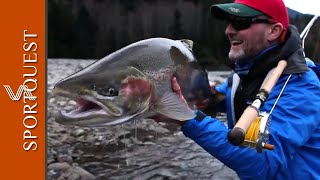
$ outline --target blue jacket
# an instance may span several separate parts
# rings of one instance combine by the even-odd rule
[[[268,143],[275,145],[273,150],[265,150],[261,153],[257,153],[255,149],[241,148],[230,144],[227,139],[227,133],[235,124],[235,116],[233,104],[234,94],[230,85],[230,80],[216,89],[226,94],[228,128],[219,120],[208,116],[200,122],[194,119],[188,121],[181,129],[185,135],[193,140],[213,156],[235,171],[241,179],[315,179],[320,179],[320,82],[314,71],[310,69],[300,71],[296,69],[289,59],[288,67],[286,68],[289,73],[281,76],[269,96],[261,110],[269,113],[285,82],[290,74],[292,75],[283,93],[272,114],[271,129]]]

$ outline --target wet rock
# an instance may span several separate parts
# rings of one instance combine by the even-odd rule
[[[68,133],[67,132],[67,131],[65,127],[61,127],[60,125],[56,126],[55,127],[55,131],[60,134]]]
[[[64,143],[75,142],[75,138],[74,137],[69,135],[69,134],[65,135],[62,135],[60,139],[61,142]]]
[[[78,104],[74,101],[72,100],[68,102],[69,104],[73,106],[77,105]]]
[[[54,170],[58,171],[56,170],[66,171],[72,166],[68,164],[69,163],[63,162],[61,163],[55,163],[48,165],[48,170]]]
[[[73,157],[72,159],[71,155],[64,155],[60,154],[56,156],[58,157],[56,158],[58,162],[65,162],[72,163],[73,161]]]
[[[57,100],[55,98],[50,98],[49,103],[53,103]]]
[[[55,133],[50,133],[50,132],[46,135],[51,138],[55,138],[59,137],[59,135]]]
[[[57,105],[62,106],[64,106],[68,103],[65,101],[61,101],[57,103],[59,104]]]
[[[99,141],[103,141],[105,139],[104,136],[98,136],[97,140]]]
[[[90,173],[82,168],[76,165],[74,165],[71,167],[63,174],[61,176],[59,179],[74,180],[94,180],[95,178],[95,176]]]
[[[85,134],[85,131],[82,129],[77,129],[73,131],[72,134],[72,135],[76,137],[81,136]]]
[[[49,142],[52,146],[61,146],[62,144],[62,142],[57,140],[53,140]]]
[[[91,134],[86,137],[86,142],[91,143],[89,144],[94,144],[92,143],[96,141],[96,137],[93,135]]]

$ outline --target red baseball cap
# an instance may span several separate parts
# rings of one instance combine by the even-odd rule
[[[230,14],[237,16],[244,17],[252,17],[264,14],[268,16],[274,20],[281,23],[285,29],[286,30],[287,29],[289,25],[289,21],[288,12],[283,0],[235,0],[235,2],[233,3],[222,4],[218,4],[211,6],[211,12],[213,16],[220,18],[225,18],[228,16],[224,16]]]

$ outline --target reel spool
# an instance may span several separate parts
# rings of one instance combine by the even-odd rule
[[[269,132],[271,120],[270,116],[271,115],[265,112],[261,112],[257,118],[253,121],[246,134],[244,140],[240,146],[248,147],[257,150],[257,152],[261,153],[263,149],[273,150],[274,146],[266,143],[268,139],[270,132]]]

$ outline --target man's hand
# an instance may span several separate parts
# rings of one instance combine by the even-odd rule
[[[172,90],[179,96],[180,100],[184,103],[186,107],[190,107],[189,106],[183,95],[180,87],[176,79],[176,77],[173,77],[171,82],[172,84]]]
[[[209,101],[210,101],[208,97],[207,99],[201,100],[199,99],[194,102],[196,108],[200,110],[204,110],[207,109],[208,105],[209,105]],[[216,82],[210,82],[210,90],[213,95],[217,93],[216,88],[216,84],[217,86]]]
[[[216,88],[217,84],[216,82],[210,82],[210,89],[213,95],[217,93],[217,92]]]
[[[183,95],[180,87],[176,79],[176,77],[173,77],[172,80],[172,87],[173,91],[177,94],[183,103],[188,107],[189,107],[188,104]],[[196,102],[195,104],[196,108],[201,110],[202,109],[206,109],[207,106],[209,102],[209,99],[205,99],[204,101],[200,102]],[[216,82],[210,82],[210,89],[212,94],[216,94],[217,93],[216,88],[216,84],[217,86]]]

